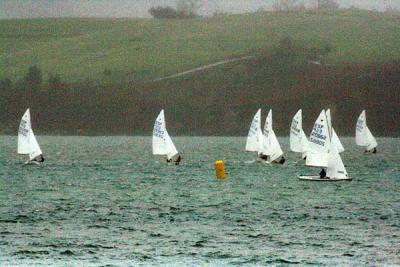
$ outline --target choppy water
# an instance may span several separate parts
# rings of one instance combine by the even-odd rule
[[[320,172],[303,166],[298,154],[285,152],[288,160],[284,166],[272,166],[251,162],[256,155],[243,151],[245,138],[202,137],[183,137],[174,139],[183,156],[182,166],[166,166],[164,159],[151,156],[151,137],[48,137],[39,136],[38,140],[46,157],[45,167],[24,166],[25,157],[16,155],[16,137],[2,137],[0,165],[0,265],[54,265],[79,266],[124,265],[215,265],[284,265],[292,263],[322,265],[400,265],[400,139],[378,139],[379,153],[375,155],[363,155],[361,148],[356,147],[352,138],[341,138],[346,150],[343,160],[353,181],[329,183],[300,181],[295,177],[299,174],[310,174]],[[228,179],[222,181],[215,179],[213,165],[216,159],[225,159]],[[280,139],[284,151],[288,151],[288,138]]]

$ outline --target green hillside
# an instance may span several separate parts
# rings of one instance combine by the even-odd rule
[[[309,47],[330,50],[322,57],[326,63],[335,64],[346,62],[373,62],[400,57],[400,26],[398,17],[363,11],[352,13],[349,10],[331,13],[264,13],[224,16],[208,19],[177,20],[127,19],[58,19],[6,20],[0,21],[0,56],[0,79],[8,78],[14,80],[22,77],[33,63],[40,65],[46,77],[50,73],[61,75],[62,80],[72,82],[90,80],[124,81],[131,80],[139,81],[171,74],[236,56],[253,54],[270,49],[282,36],[287,35]]]
[[[400,115],[398,106],[400,102],[400,16],[373,12],[344,10],[335,12],[303,13],[261,13],[241,15],[228,15],[205,19],[167,20],[137,19],[62,19],[6,20],[0,21],[1,48],[0,83],[0,133],[15,134],[20,116],[30,106],[36,134],[90,134],[96,135],[129,134],[150,135],[154,119],[161,108],[165,109],[170,133],[174,135],[246,135],[252,117],[258,108],[263,108],[265,117],[268,108],[273,108],[275,133],[280,136],[287,135],[291,119],[297,110],[302,107],[304,116],[304,130],[308,133],[321,108],[331,108],[334,126],[339,135],[354,135],[354,124],[361,109],[367,109],[368,126],[376,136],[400,136]],[[219,61],[248,55],[252,57],[174,78],[154,82],[155,79]],[[41,67],[43,79],[26,78],[27,70],[34,65]],[[60,75],[60,80],[48,82],[49,75]]]

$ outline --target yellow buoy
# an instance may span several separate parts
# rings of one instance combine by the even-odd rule
[[[225,179],[225,173],[224,162],[222,160],[218,160],[216,161],[215,162],[215,167],[216,175],[218,179]]]

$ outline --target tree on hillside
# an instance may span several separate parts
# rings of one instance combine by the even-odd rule
[[[177,0],[176,5],[176,9],[178,13],[178,16],[181,17],[186,18],[193,17],[197,16],[197,14],[199,7],[199,0]]]
[[[334,0],[317,0],[317,9],[337,9],[339,8],[339,4]]]
[[[199,7],[199,3],[198,0],[177,0],[176,4],[176,8],[168,6],[165,7],[161,6],[151,7],[148,11],[154,18],[161,19],[170,19],[181,18],[183,19],[188,18],[192,18],[197,16],[197,12]]]
[[[29,85],[33,88],[35,89],[39,87],[42,83],[42,72],[40,66],[36,65],[34,65],[30,67],[24,79],[25,83]]]
[[[151,7],[148,12],[149,12],[152,17],[158,19],[172,19],[177,18],[177,12],[174,8],[167,6],[168,7],[157,6],[155,7]]]

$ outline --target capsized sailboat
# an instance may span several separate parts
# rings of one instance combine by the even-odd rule
[[[161,110],[155,121],[153,130],[152,143],[152,149],[153,155],[167,155],[167,162],[173,162],[177,165],[179,165],[181,158],[166,128],[165,116],[164,115],[164,110]]]
[[[360,146],[366,147],[366,152],[369,152],[376,153],[377,143],[376,139],[374,137],[370,131],[367,125],[366,118],[366,114],[365,110],[363,110],[358,118],[356,125],[356,144]]]
[[[31,124],[30,112],[29,108],[28,108],[21,119],[18,132],[18,141],[17,154],[25,154],[29,155],[29,160],[24,164],[34,163],[39,164],[44,161],[43,154],[32,129]]]
[[[308,140],[302,128],[302,111],[300,108],[293,118],[292,121],[290,129],[290,150],[294,152],[302,153],[302,158],[305,159],[307,155],[309,144]]]
[[[311,176],[303,175],[297,177],[302,180],[321,181],[330,181],[351,180],[348,175],[342,161],[336,145],[331,142],[331,137],[329,132],[328,119],[325,110],[322,110],[314,125],[313,129],[310,135],[309,151],[306,160],[306,165],[308,166],[326,168],[326,174],[318,176],[312,175]]]
[[[279,143],[272,126],[272,110],[270,109],[266,119],[262,135],[263,135],[263,141],[261,144],[261,150],[260,157],[266,156],[267,161],[271,163],[277,163],[282,164],[285,162],[285,158],[283,156],[283,152],[281,148]]]

